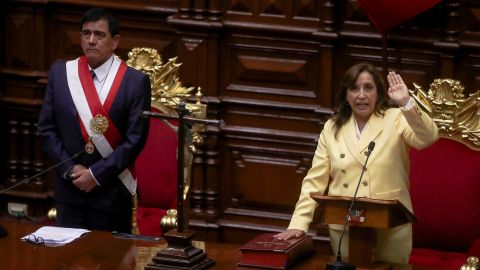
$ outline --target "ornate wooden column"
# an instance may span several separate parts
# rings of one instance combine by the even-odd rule
[[[459,51],[460,47],[458,40],[460,30],[459,25],[460,16],[459,18],[460,6],[460,0],[447,0],[441,3],[441,4],[445,5],[446,11],[444,15],[446,22],[443,27],[443,40],[435,42],[434,46],[441,52],[439,62],[439,77],[448,78],[453,78],[455,73],[454,71],[455,63],[454,64],[455,54]]]
[[[320,43],[320,50],[319,65],[322,71],[321,76],[325,76],[320,80],[322,85],[318,86],[322,89],[332,89],[333,87],[332,81],[333,75],[334,54],[335,46],[338,37],[337,30],[337,19],[336,17],[338,13],[334,10],[338,9],[336,1],[330,0],[322,0],[320,3],[320,18],[319,27],[317,31],[312,34]],[[335,94],[331,92],[330,97],[326,97],[323,106],[330,106],[334,105]]]
[[[168,23],[176,29],[177,39],[177,55],[183,64],[180,75],[181,81],[186,85],[200,86],[204,95],[203,100],[209,107],[208,118],[219,119],[219,115],[215,113],[218,102],[216,95],[218,88],[218,77],[219,72],[218,63],[220,56],[219,45],[219,33],[223,26],[221,20],[223,11],[220,4],[224,1],[203,0],[199,1],[181,1],[179,11],[168,19]],[[217,138],[220,131],[218,128],[210,128],[206,137],[206,148],[198,149],[194,157],[192,184],[190,194],[191,219],[207,220],[215,223],[218,213],[218,168],[219,164],[218,155],[218,143]]]

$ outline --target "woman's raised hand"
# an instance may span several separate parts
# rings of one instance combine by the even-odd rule
[[[389,97],[395,105],[401,106],[405,106],[407,103],[410,97],[408,89],[401,76],[393,71],[392,71],[387,75],[387,79],[389,84],[388,91],[388,95]]]

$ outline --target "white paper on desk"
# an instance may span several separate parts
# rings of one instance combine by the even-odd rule
[[[78,229],[61,227],[47,226],[43,226],[33,233],[25,236],[20,239],[26,241],[28,240],[34,242],[36,241],[39,242],[38,239],[43,239],[43,243],[47,246],[61,246],[71,242],[79,237],[85,233],[90,232],[89,230],[83,229]]]

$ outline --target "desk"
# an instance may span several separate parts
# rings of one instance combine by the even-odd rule
[[[59,269],[70,269],[81,270],[100,269],[143,270],[144,266],[149,263],[156,252],[166,246],[165,241],[157,242],[115,238],[108,232],[93,231],[84,235],[73,242],[61,247],[50,247],[33,245],[20,240],[21,237],[33,232],[41,226],[27,223],[1,221],[0,223],[7,229],[8,235],[4,238],[0,238],[0,269],[4,270],[19,269],[46,269],[50,270]],[[247,269],[251,270],[256,268],[249,268],[237,267],[235,263],[239,262],[240,254],[236,245],[195,241],[195,246],[204,249],[208,256],[217,262],[211,269]],[[333,257],[316,254],[294,266],[291,270],[325,269],[325,263],[334,261]],[[394,270],[428,270],[424,267],[413,267],[406,265],[394,266]]]

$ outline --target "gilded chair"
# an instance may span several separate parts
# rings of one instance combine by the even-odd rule
[[[146,144],[135,163],[135,168],[138,186],[138,194],[133,223],[134,229],[138,228],[138,233],[143,235],[160,236],[167,230],[176,227],[177,179],[177,121],[156,119],[151,118],[149,132]],[[155,49],[147,48],[134,48],[128,55],[128,65],[144,72],[150,76],[152,91],[152,111],[174,116],[178,114],[175,110],[180,102],[189,98],[194,87],[184,88],[178,78],[178,68],[182,65],[176,62],[176,58],[169,59],[167,63],[163,63],[161,57]],[[195,125],[187,135],[191,143],[186,145],[184,167],[185,183],[184,200],[188,191],[194,146],[202,143],[201,131],[202,127]],[[206,106],[200,102],[202,96],[199,88],[196,94],[196,102],[186,104],[187,109],[194,117],[205,117]]]
[[[423,265],[443,269],[459,270],[466,261],[468,256],[480,256],[480,108],[480,92],[467,96],[463,95],[464,88],[459,81],[448,79],[435,79],[427,93],[416,84],[412,94],[419,105],[428,113],[436,123],[439,129],[440,140],[430,147],[419,151],[412,148],[410,155],[411,169],[410,178],[411,184],[410,188],[414,212],[418,220],[413,226],[413,250],[410,260],[410,264]]]

